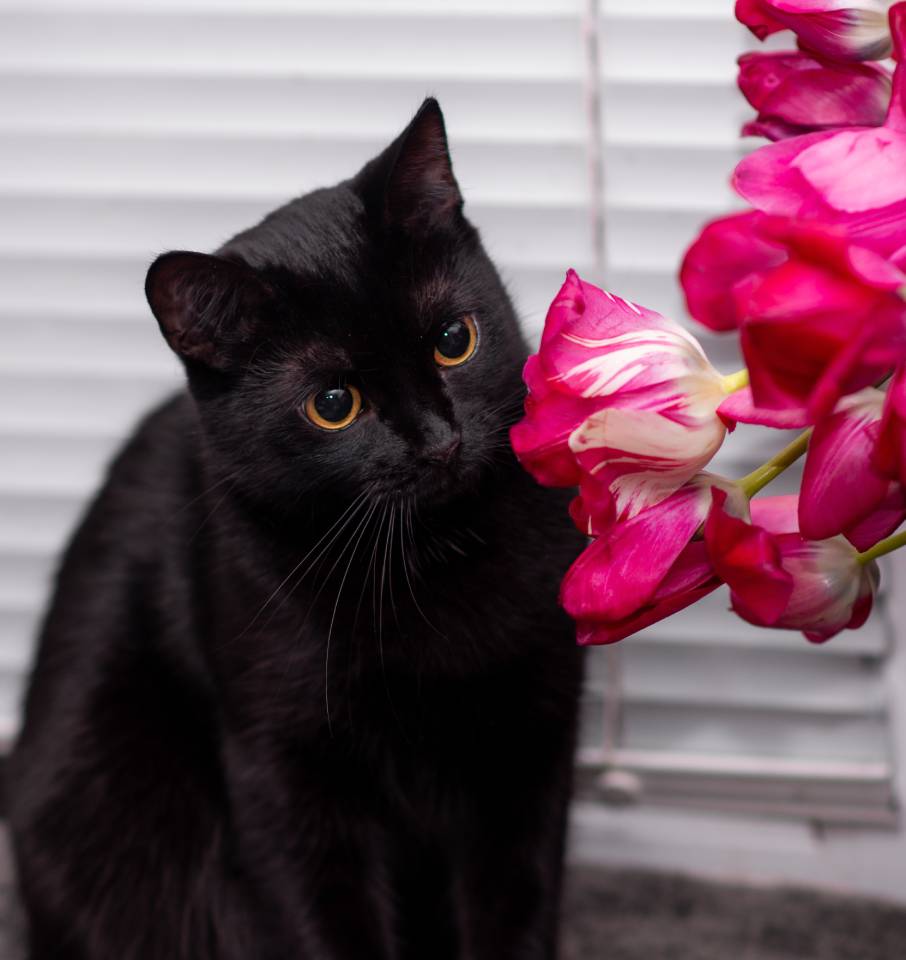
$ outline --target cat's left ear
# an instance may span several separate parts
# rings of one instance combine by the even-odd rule
[[[145,291],[150,306],[170,347],[185,361],[218,370],[226,370],[244,356],[253,339],[256,327],[270,299],[270,291],[252,268],[243,263],[218,256],[186,251],[173,251],[160,256],[152,263],[146,278]]]
[[[436,99],[427,97],[407,127],[386,150],[364,167],[355,180],[370,213],[380,219],[384,226],[397,227],[412,232],[419,232],[455,223],[461,216],[463,199],[453,172],[448,146],[443,115]]]

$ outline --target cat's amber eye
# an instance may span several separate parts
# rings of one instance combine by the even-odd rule
[[[305,403],[305,414],[312,423],[322,429],[334,431],[343,429],[351,424],[362,410],[362,397],[360,392],[354,385],[348,384],[341,387],[321,391],[310,396]]]
[[[463,364],[474,354],[478,341],[478,333],[475,320],[471,315],[467,315],[448,324],[440,333],[435,344],[434,357],[436,363],[443,367],[453,367]]]

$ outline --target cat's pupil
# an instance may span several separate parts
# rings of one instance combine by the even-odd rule
[[[319,415],[329,422],[340,422],[347,418],[353,409],[354,399],[352,392],[345,388],[335,388],[323,391],[316,396],[314,406]]]
[[[452,359],[458,358],[468,351],[471,341],[471,334],[469,329],[463,321],[457,320],[447,326],[441,333],[437,343],[437,350],[442,356]]]

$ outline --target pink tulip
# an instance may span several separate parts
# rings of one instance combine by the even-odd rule
[[[525,419],[511,430],[512,445],[521,462],[543,483],[571,485],[590,474],[613,500],[613,518],[627,518],[670,495],[711,460],[727,430],[715,411],[726,395],[725,379],[711,366],[696,340],[676,323],[583,281],[572,270],[548,312],[539,353],[526,364],[525,377],[529,392]]]
[[[719,585],[708,563],[700,541],[692,540],[711,508],[711,491],[718,488],[724,495],[727,508],[743,516],[748,516],[748,505],[742,492],[731,483],[713,475],[701,474],[661,502],[643,511],[630,520],[612,525],[582,553],[567,573],[561,588],[561,603],[570,615],[580,623],[579,643],[602,643],[613,642],[688,605]]]
[[[899,3],[890,10],[890,20],[900,64],[895,71],[889,109],[883,126],[815,132],[762,147],[744,159],[737,167],[733,178],[736,190],[757,209],[772,214],[815,220],[844,228],[851,241],[898,262],[906,257],[906,179],[901,175],[906,166],[906,114],[904,110],[904,87],[906,83],[906,68],[902,61],[906,24],[906,3]]]
[[[879,389],[867,388],[840,400],[832,414],[818,423],[810,440],[803,476],[799,504],[799,527],[802,535],[811,540],[823,540],[856,529],[857,535],[862,523],[875,515],[895,492],[897,487],[873,465],[872,454],[877,443],[885,397]],[[887,529],[881,524],[877,539],[887,535],[902,521],[903,515],[895,511],[885,523],[893,525]]]
[[[680,275],[691,315],[713,329],[741,328],[740,340],[750,374],[751,390],[732,394],[719,406],[719,415],[730,424],[740,421],[787,428],[804,425],[829,412],[840,396],[876,382],[906,354],[906,309],[898,291],[906,284],[906,275],[879,255],[849,243],[842,228],[792,220],[752,211],[711,222],[687,252]]]
[[[783,262],[787,258],[783,246],[759,235],[758,226],[765,216],[755,210],[718,219],[707,224],[685,255],[680,273],[680,278],[690,315],[705,326],[718,332],[736,328],[738,320],[734,290],[735,284],[756,272]]]
[[[739,57],[739,88],[758,113],[757,119],[743,126],[742,135],[764,136],[771,140],[777,140],[813,131],[852,126],[880,126],[884,121],[891,94],[890,73],[875,64],[838,64],[820,60],[796,50],[771,53],[751,52]]]
[[[800,630],[813,642],[823,642],[846,628],[854,629],[862,625],[869,615],[879,580],[878,568],[874,562],[863,563],[854,547],[842,537],[813,541],[792,530],[796,514],[795,498],[783,497],[775,504],[765,504],[756,512],[757,499],[752,505],[753,523],[748,523],[723,509],[723,490],[714,492],[715,506],[705,523],[705,540],[709,557],[716,573],[730,587],[732,608],[742,618],[760,626]]]
[[[874,457],[874,465],[886,476],[897,480],[901,485],[906,486],[906,368],[900,367],[894,376],[888,389]]]
[[[878,60],[889,56],[891,47],[887,16],[890,0],[737,0],[736,17],[760,39],[783,29],[795,30],[803,47],[836,60]]]
[[[784,245],[789,259],[778,266],[751,274],[732,288],[741,329],[740,342],[749,372],[753,399],[757,407],[789,412],[806,407],[811,422],[830,413],[841,396],[876,382],[906,354],[906,306],[897,291],[906,283],[906,275],[887,261],[868,250],[851,245],[837,229],[767,217],[758,225],[760,235]]]

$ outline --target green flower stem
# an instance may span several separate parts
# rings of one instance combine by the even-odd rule
[[[727,375],[722,378],[722,385],[723,391],[727,394],[731,394],[749,385],[749,374],[748,369],[744,368],[734,373]]]
[[[746,495],[750,499],[768,484],[781,474],[801,457],[806,451],[812,431],[810,428],[801,434],[786,447],[768,461],[757,468],[749,474],[736,481]]]
[[[894,551],[905,545],[906,545],[906,531],[902,531],[880,541],[869,549],[857,555],[860,563],[866,564],[878,558]]]

